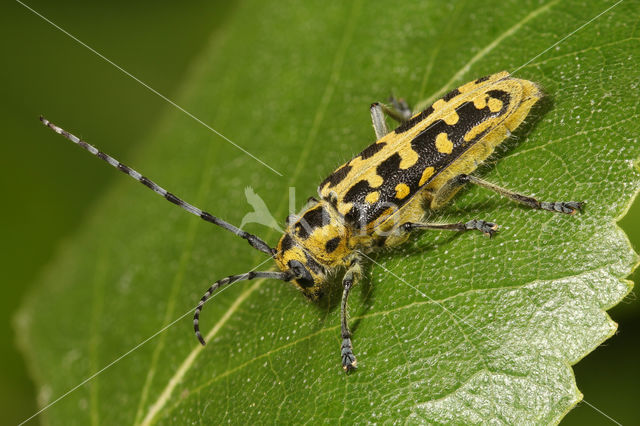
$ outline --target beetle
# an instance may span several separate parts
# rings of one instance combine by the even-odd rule
[[[357,367],[347,319],[348,300],[351,289],[362,276],[364,254],[386,247],[394,247],[406,241],[414,230],[428,230],[479,231],[491,237],[498,229],[498,224],[478,219],[455,223],[430,223],[422,220],[427,212],[441,208],[466,184],[479,185],[532,208],[572,215],[583,208],[583,202],[545,202],[498,186],[470,174],[527,118],[532,106],[544,96],[539,87],[531,81],[515,78],[503,71],[464,84],[448,93],[421,112],[413,115],[405,102],[393,100],[391,107],[377,102],[371,105],[370,112],[377,141],[330,174],[318,187],[319,199],[311,198],[298,214],[289,216],[286,221],[287,226],[276,247],[272,248],[260,238],[188,203],[119,161],[42,117],[43,124],[141,183],[181,208],[246,240],[253,248],[272,256],[280,271],[252,271],[219,279],[207,290],[195,309],[193,324],[195,333],[201,344],[206,344],[199,328],[200,315],[204,305],[214,292],[221,287],[239,281],[261,278],[291,281],[307,297],[314,300],[321,296],[329,277],[336,271],[345,270],[342,281],[340,357],[343,370],[347,373]],[[385,119],[387,115],[401,124],[389,132]]]

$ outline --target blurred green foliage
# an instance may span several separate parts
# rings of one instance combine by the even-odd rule
[[[0,409],[3,424],[14,424],[28,417],[36,411],[34,386],[27,374],[22,357],[15,348],[15,337],[11,321],[24,293],[63,242],[83,223],[95,200],[101,197],[109,183],[120,177],[105,168],[96,167],[79,151],[62,149],[48,138],[38,120],[40,113],[52,119],[64,117],[66,124],[97,143],[107,144],[122,157],[155,128],[168,107],[167,103],[62,33],[17,2],[6,2],[0,14],[0,42],[3,59],[0,74],[2,100],[0,110],[4,141],[0,146],[0,188],[4,196],[1,222],[4,255],[0,258],[3,280],[0,310]],[[55,2],[24,0],[26,4],[167,96],[172,97],[181,86],[184,74],[232,9],[230,2],[195,1],[186,3],[113,1],[105,3],[75,1]]]
[[[12,423],[26,418],[36,410],[34,391],[20,356],[14,349],[10,319],[25,291],[54,253],[84,220],[97,199],[117,174],[106,167],[99,167],[80,150],[62,149],[46,137],[36,118],[42,112],[52,120],[63,116],[65,125],[99,146],[107,146],[121,157],[152,132],[169,105],[16,3],[11,3],[2,17],[2,39],[7,65],[1,69],[3,101],[1,105],[5,136],[2,146],[2,188],[5,200],[2,223],[5,247],[2,265],[5,279],[4,294],[0,301],[0,337],[4,350],[0,355],[0,409],[4,420]],[[202,2],[186,4],[150,3],[96,5],[77,2],[54,5],[44,2],[29,2],[31,6],[170,98],[180,89],[181,79],[199,52],[211,41],[214,31],[231,11],[229,7]],[[613,309],[610,315],[620,323],[619,334],[575,366],[578,385],[589,402],[623,423],[638,421],[636,388],[640,375],[637,359],[640,331],[640,303],[630,296],[628,301]],[[636,203],[621,223],[636,248],[640,247],[640,202]],[[591,407],[582,404],[565,419],[565,424],[604,423]]]

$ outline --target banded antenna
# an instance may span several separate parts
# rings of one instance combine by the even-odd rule
[[[212,293],[220,287],[240,281],[249,280],[256,278],[276,279],[284,281],[289,281],[294,277],[293,273],[288,271],[284,272],[264,271],[252,271],[243,274],[228,276],[214,283],[207,291],[201,299],[196,308],[193,323],[194,329],[196,336],[202,345],[205,346],[205,341],[199,330],[199,317],[203,306],[210,297]]]
[[[41,115],[40,119],[43,124],[107,163],[141,183],[174,204],[206,221],[214,224],[247,240],[252,247],[274,257],[277,249],[271,248],[257,236],[248,233],[223,220],[184,201],[133,169],[123,164],[114,158],[102,152],[92,145],[48,121]],[[205,341],[199,329],[199,317],[203,307],[214,291],[223,286],[240,281],[258,278],[266,278],[290,281],[294,276],[293,272],[251,271],[243,274],[228,276],[214,283],[202,297],[195,310],[193,324],[196,336],[202,345],[205,345]]]
[[[184,201],[155,183],[138,172],[123,164],[114,158],[102,152],[92,145],[80,139],[74,135],[55,125],[40,115],[40,121],[46,126],[87,151],[97,157],[146,186],[172,203],[208,222],[212,223],[246,240],[254,248],[268,254],[273,257],[277,251],[258,237],[240,229],[229,223]]]

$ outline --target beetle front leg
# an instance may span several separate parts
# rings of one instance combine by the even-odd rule
[[[360,277],[362,270],[360,258],[357,258],[352,261],[343,278],[343,292],[341,306],[341,335],[342,339],[341,348],[341,353],[342,367],[345,372],[348,372],[356,368],[357,364],[356,358],[354,354],[351,339],[351,334],[348,325],[348,316],[347,311],[349,294],[351,289]]]

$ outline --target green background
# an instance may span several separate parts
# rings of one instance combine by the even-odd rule
[[[36,412],[34,389],[21,356],[15,349],[11,318],[26,291],[56,251],[83,221],[97,198],[119,175],[106,167],[98,167],[81,150],[60,149],[38,123],[37,116],[45,112],[52,120],[65,118],[64,124],[98,145],[108,145],[111,152],[123,157],[155,129],[165,110],[172,107],[16,2],[3,7],[1,22],[3,53],[2,82],[2,121],[5,137],[2,146],[2,190],[4,196],[2,226],[4,246],[2,261],[4,283],[0,306],[0,334],[3,350],[0,354],[0,411],[5,422],[15,423]],[[142,3],[112,2],[104,6],[73,2],[57,5],[44,2],[28,2],[35,9],[170,98],[181,90],[182,80],[202,49],[216,37],[216,31],[234,7],[208,2],[192,2],[178,7],[162,3]],[[640,303],[632,296],[627,302],[613,309],[610,314],[620,325],[618,334],[574,367],[578,385],[588,401],[624,424],[639,421],[637,384],[640,378],[640,367],[637,360],[640,332]],[[607,424],[606,419],[585,404],[581,404],[564,419],[564,424]],[[621,223],[636,249],[640,248],[640,203],[636,202]]]

